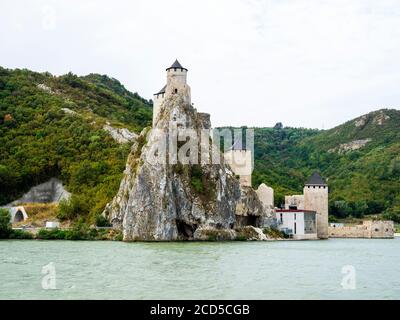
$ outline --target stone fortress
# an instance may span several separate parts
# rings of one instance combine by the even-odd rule
[[[205,240],[212,238],[219,240],[234,240],[251,230],[252,236],[246,235],[245,239],[264,240],[266,236],[260,228],[276,227],[296,240],[315,239],[325,239],[329,238],[328,219],[328,186],[316,171],[305,184],[302,195],[293,195],[285,197],[285,209],[279,209],[274,206],[274,189],[262,183],[255,191],[252,187],[253,155],[251,151],[233,145],[221,155],[218,147],[212,141],[210,115],[198,112],[191,103],[191,89],[187,83],[187,70],[176,60],[167,70],[167,84],[154,95],[152,130],[144,129],[132,147],[118,193],[106,207],[103,213],[116,229],[122,229],[124,241],[138,241]],[[222,162],[214,163],[187,162],[189,166],[184,167],[181,163],[162,163],[156,164],[151,160],[155,154],[164,154],[158,147],[164,138],[163,132],[167,132],[171,137],[171,128],[194,131],[199,138],[204,130],[208,132],[206,141],[210,144],[205,150],[207,157],[212,157],[215,151]],[[203,150],[202,142],[196,142],[196,149],[186,149],[185,155],[194,153],[200,155]]]
[[[122,230],[124,241],[163,241],[186,240],[232,240],[240,238],[250,240],[267,240],[267,236],[261,228],[271,226],[273,222],[272,211],[266,211],[256,192],[251,186],[251,170],[240,171],[248,177],[240,182],[221,151],[212,141],[210,115],[205,113],[198,112],[191,102],[191,90],[187,82],[187,70],[176,60],[167,70],[167,84],[154,95],[153,128],[145,128],[133,144],[127,162],[119,190],[111,202],[107,204],[103,214],[112,224],[114,228]],[[248,155],[243,160],[252,160]],[[238,169],[243,163],[237,163]]]

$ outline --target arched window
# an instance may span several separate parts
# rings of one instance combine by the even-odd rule
[[[175,88],[174,91],[175,94],[178,93],[178,89]]]

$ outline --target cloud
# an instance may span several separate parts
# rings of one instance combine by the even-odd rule
[[[213,125],[231,125],[270,126],[279,121],[286,125],[312,127],[331,127],[351,118],[381,107],[397,107],[400,95],[396,86],[400,77],[398,57],[400,53],[400,5],[397,1],[339,0],[335,1],[309,0],[274,1],[248,0],[190,1],[186,0],[84,1],[41,1],[4,2],[0,4],[0,61],[4,67],[23,67],[60,74],[70,71],[79,74],[94,72],[107,74],[120,80],[129,89],[149,98],[165,84],[164,70],[177,57],[189,70],[189,78],[195,106],[202,111],[211,113]]]

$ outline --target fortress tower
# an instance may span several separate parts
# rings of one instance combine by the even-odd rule
[[[318,238],[324,239],[328,239],[328,186],[317,172],[314,172],[307,183],[305,184],[304,191],[304,209],[316,211],[317,229],[317,234]]]
[[[187,74],[188,70],[185,68],[176,60],[170,67],[166,69],[167,75],[167,83],[159,92],[154,94],[153,111],[153,127],[155,127],[157,120],[159,114],[162,108],[163,103],[166,97],[175,94],[183,94],[185,99],[185,103],[191,104],[191,92],[190,88],[187,84]]]
[[[232,149],[225,152],[224,155],[225,160],[230,166],[235,175],[238,175],[241,186],[247,186],[252,187],[252,177],[253,165],[252,152],[249,150],[241,150]]]

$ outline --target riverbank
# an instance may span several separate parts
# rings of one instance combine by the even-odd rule
[[[8,231],[9,236],[4,238],[12,239],[29,240],[33,239],[42,240],[88,240],[92,241],[99,240],[123,241],[123,236],[121,231],[110,227],[89,227],[85,224],[78,224],[71,228],[56,228],[52,229],[44,228],[13,228]],[[265,241],[286,240],[294,240],[289,238],[285,234],[274,228],[264,228],[262,229],[251,226],[246,226],[230,230],[218,229],[211,228],[206,230],[207,232],[202,239],[197,239],[196,241]],[[176,241],[195,241],[192,239],[182,239]]]

